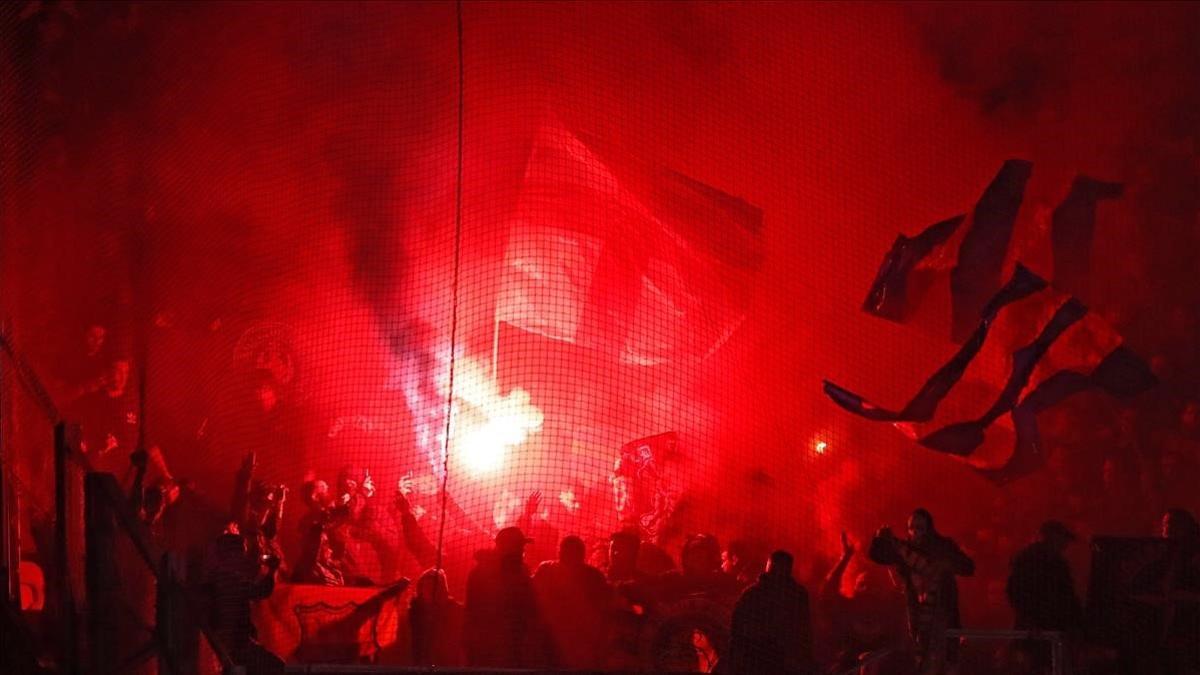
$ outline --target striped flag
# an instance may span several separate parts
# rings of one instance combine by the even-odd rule
[[[1052,227],[1056,273],[1053,285],[1018,262],[1004,282],[1005,262],[1032,165],[1019,159],[1006,162],[980,199],[969,219],[964,215],[938,222],[914,237],[899,236],[882,263],[863,306],[866,312],[897,322],[912,322],[940,284],[949,286],[950,338],[961,346],[933,373],[902,408],[888,409],[828,380],[823,391],[839,406],[864,418],[890,423],[918,444],[936,451],[962,457],[989,479],[1003,484],[1038,469],[1047,454],[1037,424],[1037,414],[1078,392],[1095,388],[1125,398],[1150,388],[1156,382],[1143,361],[1126,348],[1114,329],[1089,311],[1081,300],[1059,288],[1059,277],[1072,289],[1086,288],[1088,256],[1098,200],[1119,196],[1120,186],[1080,177],[1054,215]]]

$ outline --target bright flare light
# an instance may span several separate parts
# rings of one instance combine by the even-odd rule
[[[457,456],[466,467],[474,474],[481,474],[493,472],[500,467],[508,450],[508,446],[501,442],[497,436],[490,432],[491,424],[486,424],[467,435],[458,448]]]
[[[828,445],[825,441],[821,440],[817,440],[813,446],[814,452],[817,454],[823,454],[827,451]]]
[[[467,470],[476,475],[491,473],[501,468],[511,449],[525,441],[530,434],[541,429],[543,422],[543,413],[530,403],[528,394],[524,390],[515,389],[505,397],[496,396],[472,412],[483,418],[455,444],[454,454]]]

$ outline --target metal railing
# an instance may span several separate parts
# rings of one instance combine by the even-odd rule
[[[1011,629],[952,629],[945,632],[946,639],[989,640],[1015,641],[1020,640],[1032,640],[1049,642],[1051,649],[1051,671],[1053,675],[1066,675],[1067,671],[1065,644],[1065,638],[1063,633],[1055,631],[1019,630]]]

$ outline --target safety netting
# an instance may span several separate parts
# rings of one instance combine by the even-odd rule
[[[4,468],[21,508],[7,539],[54,583],[55,465],[54,423],[79,424],[71,451],[128,493],[153,540],[204,567],[223,532],[282,560],[279,587],[254,610],[259,640],[291,663],[354,659],[457,666],[496,645],[434,646],[416,654],[408,607],[426,570],[443,569],[450,596],[471,601],[467,576],[519,536],[530,572],[582,542],[584,560],[614,581],[633,584],[601,631],[570,600],[540,608],[560,644],[553,656],[495,656],[490,665],[707,670],[730,658],[735,602],[777,548],[789,551],[813,606],[807,647],[761,648],[773,664],[855,667],[858,659],[935,658],[899,624],[855,625],[846,617],[904,611],[885,571],[911,563],[881,552],[919,506],[974,559],[974,576],[959,578],[963,622],[979,628],[1012,628],[1005,590],[1010,557],[1054,517],[1078,535],[1154,536],[1165,507],[1194,505],[1195,422],[1174,427],[1180,405],[1196,393],[1170,379],[1195,367],[1195,288],[1178,282],[1195,256],[1195,233],[1161,223],[1195,223],[1195,125],[1186,60],[1193,10],[979,8],[981,25],[934,6],[682,3],[40,3],[0,8],[0,164],[3,172]],[[347,658],[320,630],[405,578],[415,582],[373,615],[362,650]],[[1123,59],[1132,52],[1173,92],[1139,101]],[[1069,551],[1081,593],[1094,560],[1082,545]],[[755,606],[752,626],[783,625],[768,604]],[[1175,25],[1173,47],[1157,47],[1150,25]],[[637,565],[614,559],[631,538],[642,543]],[[975,663],[995,655],[982,641],[966,652]],[[1160,626],[1147,609],[1136,625]],[[1165,231],[1185,243],[1156,244]],[[145,597],[145,580],[124,583]]]

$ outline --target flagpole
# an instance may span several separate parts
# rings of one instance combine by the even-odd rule
[[[494,308],[494,323],[492,353],[492,380],[497,383],[497,389],[499,389],[497,380],[498,374],[499,338],[499,333],[501,320],[498,308]]]

